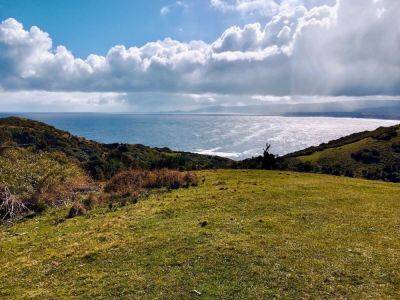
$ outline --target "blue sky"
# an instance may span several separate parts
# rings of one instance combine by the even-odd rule
[[[238,106],[314,102],[375,99],[400,99],[400,1],[396,0],[168,0],[68,0],[0,0],[0,111],[134,111],[141,112],[197,109],[207,106]]]
[[[26,27],[37,26],[50,34],[55,45],[66,45],[75,56],[84,57],[92,53],[105,55],[110,48],[116,45],[139,46],[149,42],[170,37],[181,41],[200,40],[207,42],[213,42],[228,26],[247,23],[244,19],[234,16],[222,18],[220,12],[212,8],[206,0],[187,1],[184,5],[176,5],[174,1],[168,0],[153,0],[149,1],[127,0],[22,0],[0,0],[0,19],[14,18],[20,22]],[[169,7],[168,12],[164,16],[161,12],[163,7]]]

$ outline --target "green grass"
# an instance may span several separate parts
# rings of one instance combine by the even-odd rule
[[[396,127],[383,128],[367,133],[361,133],[342,138],[336,141],[316,147],[312,147],[287,156],[286,161],[290,169],[295,170],[313,171],[314,172],[373,179],[380,179],[385,181],[400,182],[400,154],[395,145],[400,144],[400,130],[398,126]],[[368,152],[374,151],[379,154],[375,160],[366,160],[356,159],[358,154],[365,151]],[[391,132],[395,135],[382,138],[382,133],[386,131]],[[352,140],[352,136],[361,137],[361,139]]]
[[[137,204],[111,210],[99,208],[82,217],[65,220],[66,210],[52,210],[37,218],[20,222],[10,227],[3,226],[0,231],[0,298],[121,298],[221,298],[230,299],[247,298],[256,299],[277,297],[290,298],[400,298],[400,185],[323,175],[270,171],[199,171],[200,178],[205,176],[205,182],[196,187],[163,193],[155,193]],[[207,225],[202,227],[198,224],[207,220]],[[201,292],[201,296],[195,295],[194,290]]]
[[[360,149],[369,147],[374,146],[374,141],[370,138],[362,140],[335,148],[328,148],[321,151],[318,151],[306,156],[300,156],[297,158],[305,162],[316,163],[322,159],[326,158],[331,161],[346,160],[352,160],[350,155]]]

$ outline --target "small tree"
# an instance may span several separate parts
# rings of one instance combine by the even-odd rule
[[[270,169],[274,168],[276,161],[276,156],[273,154],[269,152],[271,147],[272,146],[268,143],[266,143],[266,146],[263,152],[262,163],[262,168],[265,169]]]

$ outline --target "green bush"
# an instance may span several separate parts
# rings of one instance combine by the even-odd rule
[[[363,149],[351,154],[351,157],[355,160],[363,163],[368,164],[378,163],[380,160],[380,154],[378,150],[372,149]]]

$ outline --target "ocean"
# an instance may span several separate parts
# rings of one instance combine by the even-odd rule
[[[10,115],[18,115],[44,122],[82,137],[93,140],[106,143],[123,143],[142,144],[154,147],[168,147],[174,150],[184,151],[223,156],[238,160],[261,154],[266,143],[271,143],[271,152],[281,155],[332,140],[356,132],[375,129],[380,126],[392,126],[400,121],[369,119],[318,117],[289,117],[267,116],[231,115],[187,115],[165,114],[114,114],[92,113],[20,113]],[[2,117],[9,115],[3,112]]]

